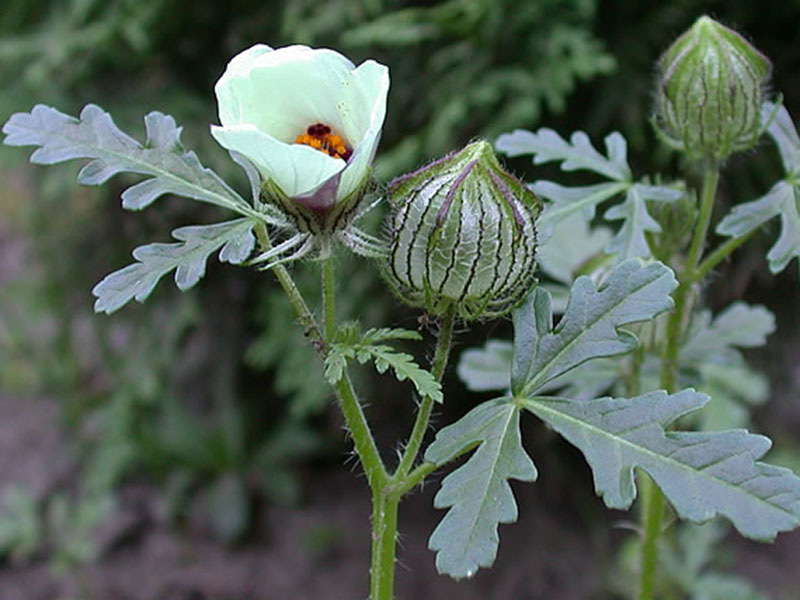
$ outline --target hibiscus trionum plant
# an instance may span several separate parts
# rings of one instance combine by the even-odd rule
[[[124,171],[146,177],[122,193],[123,209],[141,210],[168,194],[216,205],[235,216],[217,224],[186,226],[171,232],[176,242],[148,244],[133,250],[134,263],[108,275],[93,290],[97,312],[113,313],[132,299],[144,301],[162,277],[171,273],[181,291],[197,284],[210,258],[272,272],[294,309],[337,399],[372,496],[370,600],[393,600],[399,503],[431,474],[463,456],[467,459],[443,478],[434,502],[444,515],[428,541],[440,574],[466,579],[496,560],[499,525],[516,521],[518,511],[509,480],[535,481],[540,474],[521,443],[520,418],[538,417],[582,452],[593,472],[595,490],[609,508],[628,509],[643,490],[639,552],[631,593],[642,599],[655,597],[660,536],[666,510],[693,523],[723,516],[745,537],[766,541],[800,525],[800,480],[791,471],[760,462],[771,441],[747,432],[734,417],[722,422],[732,428],[711,430],[706,405],[733,405],[748,393],[731,382],[752,376],[737,348],[759,346],[774,328],[767,310],[738,303],[716,315],[702,309],[702,280],[768,220],[781,217],[781,235],[766,257],[776,273],[800,255],[800,140],[786,108],[764,96],[771,63],[737,33],[704,16],[660,58],[653,120],[660,137],[704,172],[699,192],[680,180],[633,176],[621,134],[606,136],[604,154],[580,131],[565,139],[549,128],[501,135],[495,147],[509,156],[532,155],[535,164],[558,161],[564,171],[583,170],[598,175],[599,183],[571,187],[547,180],[525,185],[504,170],[488,142],[478,141],[385,184],[374,181],[371,168],[386,114],[389,69],[371,60],[357,67],[334,50],[256,45],[233,58],[215,86],[220,118],[210,132],[247,174],[251,193],[242,196],[183,147],[175,120],[157,111],[146,116],[144,144],[121,131],[101,108],[88,104],[77,119],[44,105],[12,116],[3,128],[7,146],[38,146],[30,160],[41,165],[88,158],[77,179],[95,186]],[[366,257],[400,299],[436,321],[437,341],[427,368],[397,346],[422,340],[417,331],[391,327],[363,330],[358,323],[337,322],[335,259],[347,250]],[[395,461],[379,450],[349,371],[356,363],[373,365],[384,376],[410,381],[417,402],[413,425]],[[752,147],[766,131],[776,143],[787,175],[760,199],[738,204],[714,226],[723,242],[707,247],[720,170],[731,153]],[[472,390],[498,390],[498,394],[427,438],[433,407],[447,400],[441,385],[456,327],[506,315],[513,320],[514,340],[494,340],[462,354],[457,373]],[[321,311],[309,306],[285,265],[320,271]],[[382,203],[388,215],[380,232],[365,232],[362,216]]]

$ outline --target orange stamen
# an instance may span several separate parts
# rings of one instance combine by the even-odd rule
[[[335,158],[340,158],[346,161],[351,156],[352,151],[341,136],[332,133],[330,127],[321,123],[316,123],[308,127],[306,132],[297,136],[294,143],[306,145],[323,152]]]

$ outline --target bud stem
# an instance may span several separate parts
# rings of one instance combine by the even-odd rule
[[[411,433],[403,455],[393,478],[394,482],[404,483],[416,459],[428,425],[434,402],[433,397],[425,396],[421,401]],[[442,318],[432,366],[432,373],[437,382],[441,382],[448,360],[451,347],[454,324],[457,307],[453,302],[446,310]]]
[[[671,394],[678,391],[679,353],[685,325],[688,323],[691,310],[691,294],[693,286],[698,282],[698,276],[701,270],[698,266],[706,239],[713,210],[719,178],[719,169],[716,163],[707,161],[705,169],[700,211],[686,261],[677,274],[679,284],[674,293],[674,307],[669,316],[666,332],[666,340],[661,362],[661,387]],[[662,492],[646,474],[642,479],[643,510],[642,515],[644,535],[642,543],[638,600],[653,600],[655,588],[658,558],[658,540],[660,536],[665,501]]]

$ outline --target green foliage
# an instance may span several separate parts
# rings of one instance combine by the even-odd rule
[[[39,549],[43,536],[42,525],[39,518],[37,501],[27,490],[17,487],[7,487],[3,490],[2,499],[0,503],[0,558],[9,558],[13,561],[23,561],[31,557]]]
[[[578,278],[572,286],[566,312],[558,325],[554,327],[549,294],[545,290],[535,289],[520,309],[514,312],[515,336],[515,349],[511,372],[512,390],[519,395],[531,394],[556,377],[590,359],[625,353],[636,347],[637,340],[631,333],[617,328],[624,325],[649,319],[673,306],[669,294],[678,285],[671,271],[660,263],[644,265],[637,259],[630,259],[617,265],[597,289],[590,278],[585,276]]]
[[[421,336],[416,332],[403,329],[370,329],[359,336],[357,326],[342,327],[329,349],[325,362],[325,376],[333,386],[343,378],[348,360],[355,360],[362,364],[373,361],[378,372],[384,374],[390,367],[398,381],[410,380],[422,397],[429,396],[439,403],[443,402],[441,387],[430,372],[421,368],[410,354],[395,351],[392,347],[378,343],[383,341],[400,339],[420,340]]]
[[[579,398],[533,395],[548,384],[571,391],[600,390],[622,376],[618,358],[610,358],[636,349],[636,337],[618,326],[651,319],[671,307],[670,294],[677,284],[670,270],[658,262],[645,266],[635,258],[617,264],[598,288],[584,275],[573,282],[565,314],[554,328],[549,294],[537,287],[513,314],[515,337],[510,361],[507,346],[495,342],[463,360],[459,370],[467,382],[483,390],[511,385],[512,395],[481,404],[457,422],[441,430],[426,454],[426,460],[440,465],[479,445],[473,457],[446,478],[435,505],[451,508],[431,539],[431,548],[439,551],[437,568],[455,577],[463,577],[493,562],[497,549],[497,523],[516,520],[516,507],[506,482],[510,478],[534,480],[537,474],[519,442],[518,415],[521,408],[533,413],[582,451],[593,472],[596,490],[610,508],[629,508],[636,496],[634,468],[642,468],[654,479],[681,517],[700,523],[720,514],[726,516],[743,535],[764,540],[800,525],[800,479],[787,469],[758,462],[772,444],[767,438],[738,430],[711,432],[666,432],[674,421],[705,406],[709,397],[690,388],[672,395],[660,390],[628,398],[588,397]],[[699,360],[711,364],[739,354],[736,348],[760,345],[773,327],[772,315],[760,308],[735,305],[712,321],[707,314],[698,320],[685,347],[685,360],[696,367]],[[564,379],[573,371],[585,370],[582,378]],[[510,466],[524,463],[530,465],[528,472]],[[587,369],[594,360],[600,365],[595,372]],[[502,502],[496,502],[500,488],[505,494]],[[475,367],[482,361],[492,366]]]
[[[800,138],[786,108],[780,105],[774,119],[767,130],[778,146],[785,172],[784,179],[776,183],[767,194],[757,200],[737,205],[733,209],[717,226],[717,233],[735,238],[743,237],[773,218],[780,215],[781,227],[781,234],[767,255],[770,270],[773,274],[781,272],[793,258],[798,258],[800,263]],[[766,103],[762,112],[766,120],[775,110],[773,105]]]
[[[221,262],[242,263],[252,251],[255,244],[255,238],[252,233],[255,222],[251,219],[243,218],[211,225],[182,227],[171,233],[180,242],[171,244],[157,243],[136,248],[132,253],[137,262],[107,276],[91,290],[96,297],[95,311],[111,314],[133,299],[142,302],[148,297],[163,276],[174,270],[176,286],[182,291],[190,288],[204,276],[209,255],[220,249],[219,258]]]
[[[431,535],[429,548],[437,552],[436,565],[439,572],[457,579],[473,576],[478,568],[491,566],[495,558],[499,541],[497,530],[499,524],[517,521],[518,511],[508,480],[536,481],[537,469],[522,447],[519,428],[520,407],[509,398],[502,398],[481,404],[455,423],[438,431],[435,440],[426,450],[425,460],[435,464],[444,464],[477,446],[469,460],[445,478],[434,500],[434,507],[450,509]]]
[[[97,559],[99,549],[93,537],[95,530],[109,514],[113,507],[113,499],[106,495],[92,496],[72,501],[65,494],[55,494],[47,504],[46,523],[53,547],[52,565],[57,573],[64,573],[77,566],[84,565]]]
[[[539,223],[545,229],[580,211],[588,221],[592,219],[599,204],[621,193],[625,194],[623,202],[612,206],[605,211],[604,218],[609,221],[622,220],[622,225],[606,247],[606,252],[617,255],[618,260],[634,257],[649,258],[652,254],[647,237],[647,233],[661,233],[661,227],[648,211],[647,202],[669,203],[680,199],[683,193],[677,188],[634,181],[627,160],[627,143],[619,133],[615,132],[605,137],[606,157],[596,150],[586,134],[580,131],[573,133],[568,143],[551,129],[543,128],[536,133],[520,130],[499,137],[496,145],[498,150],[511,156],[533,155],[534,165],[560,160],[563,171],[589,170],[611,180],[605,183],[579,187],[565,187],[550,181],[536,181],[530,188],[551,202],[546,208]]]
[[[769,439],[739,430],[715,432],[666,432],[666,428],[679,417],[700,408],[708,402],[708,397],[688,388],[671,396],[660,390],[628,399],[601,398],[589,401],[541,397],[526,398],[522,404],[582,451],[593,472],[597,492],[610,508],[629,508],[636,496],[633,474],[634,467],[641,467],[655,480],[680,517],[697,522],[704,522],[718,514],[727,516],[741,534],[754,539],[771,540],[780,532],[796,528],[800,523],[800,480],[790,470],[757,462],[771,446]]]
[[[660,570],[656,590],[657,597],[662,598],[684,597],[693,600],[769,600],[768,596],[758,591],[744,577],[724,572],[731,558],[722,546],[728,528],[715,521],[700,525],[684,523],[675,526],[673,534],[662,538],[659,550]],[[620,554],[620,566],[610,579],[611,587],[623,597],[630,597],[634,595],[640,543],[638,539],[631,539],[624,546]]]
[[[398,88],[393,95],[394,124],[388,127],[389,150],[377,163],[384,173],[394,174],[418,165],[424,159],[442,155],[475,136],[490,138],[521,123],[536,123],[545,110],[562,112],[567,99],[579,83],[613,71],[616,60],[604,51],[604,46],[590,31],[596,16],[596,3],[592,1],[548,2],[531,3],[521,0],[499,3],[488,0],[450,0],[430,7],[422,7],[410,2],[400,2],[396,9],[373,15],[362,14],[348,23],[339,39],[343,48],[371,50],[374,54],[383,55],[396,73],[413,73],[414,87]],[[321,6],[306,11],[305,16],[311,18],[329,9]]]

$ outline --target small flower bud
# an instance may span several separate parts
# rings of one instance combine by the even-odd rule
[[[390,254],[383,273],[401,299],[415,306],[423,306],[430,314],[439,315],[455,302],[458,316],[467,319],[498,316],[509,311],[527,292],[534,282],[536,237],[534,222],[541,210],[541,202],[526,186],[503,170],[488,143],[479,141],[407,175],[401,176],[389,184],[388,198],[392,211],[389,221]]]
[[[721,162],[734,152],[748,149],[755,144],[763,129],[760,117],[765,87],[771,73],[771,62],[736,32],[721,25],[706,15],[698,19],[692,27],[675,41],[658,61],[659,77],[656,103],[657,123],[667,140],[689,155],[693,159],[709,159]]]

